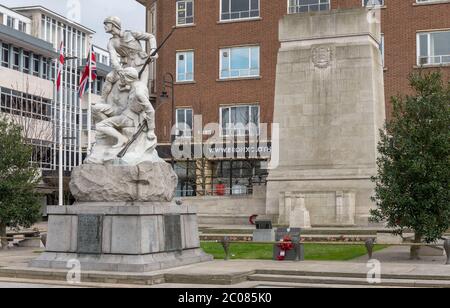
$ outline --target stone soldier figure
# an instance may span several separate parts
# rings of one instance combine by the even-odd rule
[[[110,56],[113,71],[108,74],[102,92],[102,103],[93,106],[93,112],[95,117],[100,120],[113,116],[118,113],[115,106],[106,103],[115,83],[120,80],[119,72],[125,68],[131,67],[136,69],[139,73],[144,68],[145,64],[150,57],[142,48],[141,41],[145,41],[150,43],[150,54],[157,49],[156,37],[152,34],[135,31],[122,31],[121,20],[117,17],[107,17],[104,22],[106,32],[112,35],[108,45],[108,49]],[[149,66],[147,65],[139,79],[148,86],[149,78]],[[151,57],[157,59],[158,55]]]
[[[147,122],[147,140],[146,145],[135,144],[143,153],[149,149],[149,145],[152,147],[156,146],[156,136],[154,132],[155,126],[155,111],[149,99],[149,92],[146,84],[139,80],[138,71],[134,68],[130,67],[123,70],[119,73],[121,87],[129,89],[128,106],[121,114],[104,120],[97,124],[97,131],[100,133],[117,139],[117,143],[112,147],[117,149],[122,147],[127,143],[129,138],[122,133],[124,129],[130,128],[134,134],[145,119]]]

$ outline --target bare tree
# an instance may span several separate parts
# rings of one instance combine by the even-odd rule
[[[18,84],[12,85],[12,91],[10,96],[6,97],[6,101],[2,103],[1,112],[3,118],[21,127],[23,136],[26,143],[33,146],[33,153],[30,159],[31,162],[39,164],[37,167],[42,167],[46,165],[51,166],[53,154],[51,149],[54,142],[55,130],[55,126],[52,117],[52,107],[51,102],[44,99],[44,90],[37,90],[32,93],[30,90],[30,82],[27,78],[22,89]]]

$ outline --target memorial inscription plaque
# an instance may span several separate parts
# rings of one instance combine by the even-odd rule
[[[103,216],[99,215],[78,215],[78,232],[77,236],[78,240],[77,253],[82,254],[102,254],[102,240],[103,220]]]
[[[165,235],[165,245],[166,251],[177,251],[182,250],[181,229],[181,215],[164,215]]]

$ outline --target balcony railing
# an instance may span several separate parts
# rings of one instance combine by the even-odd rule
[[[450,55],[439,55],[437,56],[431,56],[419,57],[419,65],[435,65],[450,64]]]
[[[330,2],[328,1],[317,1],[317,3],[311,4],[303,4],[299,3],[294,5],[289,5],[289,14],[303,13],[321,11],[325,11],[330,10]]]

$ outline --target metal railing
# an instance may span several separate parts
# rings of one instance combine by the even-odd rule
[[[221,21],[226,21],[240,19],[244,19],[259,18],[260,14],[259,11],[261,10],[257,9],[253,9],[255,10],[250,10],[235,12],[230,12],[232,11],[227,12],[223,12],[221,15]]]
[[[450,55],[439,55],[437,56],[425,56],[419,57],[419,65],[433,65],[450,64]]]
[[[218,197],[231,196],[251,196],[253,193],[253,186],[248,186],[243,185],[236,187],[231,188],[226,186],[224,189],[210,188],[212,189],[183,189],[185,190],[178,189],[176,190],[177,196],[182,196],[186,197],[193,196],[214,196]]]
[[[330,2],[318,2],[314,4],[302,4],[290,5],[289,8],[289,14],[303,13],[312,12],[322,11],[326,11],[330,10]]]

